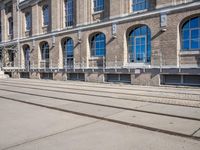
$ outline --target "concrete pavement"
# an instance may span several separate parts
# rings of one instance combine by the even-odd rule
[[[192,136],[196,137],[200,137],[200,108],[175,105],[170,105],[139,101],[134,101],[134,92],[126,91],[132,95],[133,100],[123,100],[123,94],[121,99],[109,98],[99,95],[95,97],[90,95],[81,95],[85,92],[80,87],[87,88],[97,94],[99,94],[95,88],[103,90],[103,84],[91,84],[79,82],[74,82],[74,86],[80,94],[65,93],[48,91],[47,84],[51,87],[60,85],[67,90],[72,82],[63,83],[51,81],[15,80],[5,80],[10,82],[7,86],[4,81],[0,82],[0,89],[5,89],[0,91],[0,100],[0,150],[77,150],[100,150],[104,149],[115,150],[149,150],[153,149],[158,150],[199,150],[200,142],[198,139],[193,139]],[[125,89],[130,86],[125,85],[104,85],[113,92],[112,95],[119,93],[126,93]],[[44,90],[36,89],[29,88],[21,83],[25,83],[29,81],[27,84],[37,84]],[[194,91],[192,96],[192,92],[188,94],[192,97],[198,98],[198,89],[190,88],[188,91]],[[163,91],[172,91],[173,87],[160,88]],[[170,135],[170,132],[174,133],[180,133],[184,135],[188,135],[188,137],[177,135]],[[144,87],[144,93],[148,94],[148,88]],[[68,112],[78,112],[79,116]],[[177,99],[171,98],[171,101],[177,102]],[[160,89],[152,87],[152,91]],[[23,86],[21,87],[15,87],[11,85]],[[139,127],[131,125],[136,123]],[[142,86],[137,88],[142,91]],[[151,130],[152,127],[159,130]],[[54,98],[50,98],[47,96],[54,96]],[[12,101],[14,100],[19,100],[22,102]],[[187,94],[187,89],[183,90]],[[173,91],[169,94],[173,96]],[[179,89],[175,90],[178,94]],[[43,107],[35,106],[38,104]],[[12,92],[5,90],[14,90]],[[24,94],[25,91],[30,94]],[[150,128],[141,128],[142,126]],[[128,123],[123,125],[123,122]],[[161,130],[169,132],[163,132]],[[193,99],[187,100],[192,101]],[[91,117],[96,116],[97,118]],[[52,90],[57,88],[52,88]],[[28,102],[28,104],[23,103]],[[53,109],[58,108],[58,110]]]

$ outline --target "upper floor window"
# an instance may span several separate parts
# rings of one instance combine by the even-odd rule
[[[11,17],[9,18],[8,19],[8,24],[9,28],[8,26],[9,32],[8,31],[9,35],[12,35],[13,33],[13,18]]]
[[[100,11],[104,10],[104,0],[93,0],[94,4],[93,2],[94,6],[94,12]]]
[[[106,39],[105,34],[101,33],[98,33],[94,35],[91,39],[91,52],[92,56],[96,57],[100,57],[105,56],[106,50]]]
[[[13,8],[12,9],[12,5],[13,7],[12,2],[8,2],[10,3],[5,4],[5,9],[6,13],[11,13]]]
[[[148,2],[147,1],[149,0],[132,0],[132,11],[137,11],[144,10],[148,8]]]
[[[26,31],[29,31],[31,28],[31,14],[30,13],[26,13],[25,15],[26,23]]]
[[[182,50],[200,50],[200,17],[194,17],[196,18],[192,18],[186,21],[183,25],[181,29]]]
[[[49,24],[49,9],[48,5],[44,5],[43,8],[43,24],[44,26],[48,26]]]
[[[67,26],[72,26],[73,24],[73,0],[65,0],[65,21],[66,19],[65,24]]]

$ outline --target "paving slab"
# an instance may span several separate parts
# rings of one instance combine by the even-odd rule
[[[26,86],[26,83],[20,84],[23,82],[17,82],[19,83],[5,81],[5,84],[13,85],[13,84],[18,86],[27,87],[37,88],[54,90],[72,92],[76,92],[86,94],[100,95],[117,97],[126,98],[131,98],[134,96],[139,95],[143,96],[144,95],[148,96],[163,97],[182,99],[193,100],[199,100],[200,102],[200,95],[189,94],[171,93],[166,90],[160,94],[162,92],[156,91],[150,91],[138,89],[132,90],[121,89],[107,88],[102,88],[82,86],[68,85],[49,84],[43,83],[28,83]]]
[[[169,105],[157,104],[153,103],[155,104],[147,105],[137,108],[140,110],[155,112],[167,114],[172,114],[180,116],[190,117],[192,118],[196,118],[200,119],[200,108],[184,107]]]
[[[144,106],[148,104],[150,103],[147,103],[142,102],[127,100],[123,100],[112,98],[99,97],[95,96],[79,95],[77,94],[61,93],[49,91],[33,90],[35,89],[22,88],[10,87],[10,90],[26,92],[32,94],[37,94],[46,96],[50,96],[58,98],[58,99],[61,98],[76,100],[84,102],[88,102],[95,103],[111,105],[125,107],[129,107],[136,108]],[[12,94],[21,95],[18,93],[16,93],[10,92],[11,95],[8,96],[12,97],[14,95]],[[3,93],[7,93],[7,91],[3,91]],[[4,87],[2,86],[0,85],[0,87]],[[7,88],[5,85],[4,88],[6,87]],[[20,94],[22,95],[24,95],[24,94]],[[28,96],[30,96],[29,94]]]
[[[70,104],[59,106],[59,108],[65,109],[67,110],[79,112],[92,115],[100,117],[104,117],[116,114],[117,113],[119,113],[125,110],[119,109],[106,107],[93,105],[85,104],[76,103],[72,103]]]
[[[113,119],[127,122],[137,124],[155,128],[171,131],[185,134],[190,135],[192,135],[196,130],[200,128],[200,121],[189,120],[185,119],[171,117],[159,115],[150,114],[138,112],[127,111],[123,111],[123,112],[117,114],[109,117],[107,117]]]
[[[71,114],[57,111],[51,110],[45,108],[34,106],[29,105],[0,99],[0,149],[4,149],[16,145],[44,137],[47,137],[56,134],[85,125],[92,123],[98,120],[90,118],[89,118]]]
[[[195,136],[200,137],[200,127],[194,135]]]
[[[132,127],[125,126],[102,121],[87,126],[68,131],[52,136],[45,138],[41,139],[8,149],[9,150],[199,150],[200,142],[184,138],[153,132]]]
[[[4,91],[5,92],[0,91],[0,95],[3,96],[10,98],[13,98],[18,100],[22,100],[26,102],[30,102],[38,104],[40,104],[48,106],[57,106],[64,105],[72,103],[73,102],[67,101],[56,99],[48,98],[37,96],[23,94],[10,92]]]

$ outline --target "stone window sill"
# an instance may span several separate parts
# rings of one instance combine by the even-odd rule
[[[100,10],[100,11],[93,12],[92,15],[95,15],[100,14],[104,12],[104,10]]]
[[[143,9],[145,10],[132,11],[131,15],[132,13],[133,15],[136,14],[143,13],[148,11],[148,9]]]
[[[98,56],[100,57],[92,57],[88,60],[100,60],[104,58],[103,56]]]
[[[45,25],[41,27],[44,29],[49,27],[47,26],[49,25]]]
[[[181,51],[180,54],[181,56],[190,55],[200,55],[200,50],[192,50],[190,51]]]

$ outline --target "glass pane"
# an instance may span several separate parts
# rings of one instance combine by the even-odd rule
[[[191,32],[191,37],[192,39],[200,37],[199,36],[199,30],[197,29],[193,30]]]
[[[184,30],[182,34],[183,40],[189,39],[189,36],[190,34],[189,30]]]
[[[190,28],[196,28],[200,27],[199,22],[199,17],[198,17],[191,19],[190,24]]]
[[[200,48],[199,45],[199,40],[198,39],[195,39],[191,40],[191,49],[196,49]]]
[[[183,30],[188,29],[189,29],[189,21],[187,21],[183,26]]]
[[[189,48],[189,40],[187,40],[183,41],[182,45],[183,43],[183,48],[184,50],[188,50]]]

